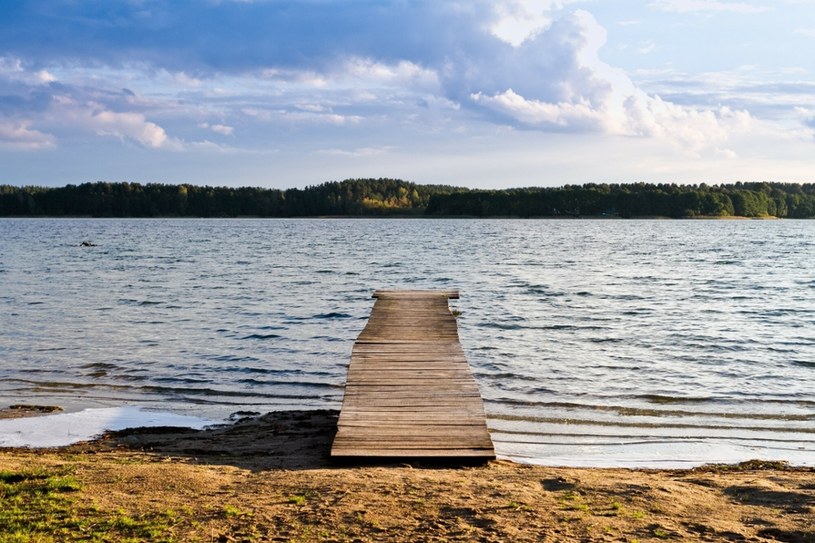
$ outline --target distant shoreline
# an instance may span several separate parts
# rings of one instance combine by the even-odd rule
[[[353,219],[367,220],[378,219],[423,220],[561,220],[565,221],[574,220],[617,220],[626,221],[649,220],[682,221],[716,220],[754,221],[811,220],[815,218],[795,219],[772,216],[755,217],[741,216],[704,216],[682,217],[656,216],[634,216],[625,218],[618,216],[589,215],[573,217],[569,216],[488,216],[462,215],[395,215],[324,215],[285,217],[251,216],[230,216],[218,217],[169,215],[165,216],[129,216],[123,217],[80,215],[46,215],[28,216],[0,215],[0,219],[26,219],[35,220],[39,219],[92,220],[269,220],[323,219],[328,220]]]
[[[473,189],[446,185],[422,185],[398,179],[379,178],[332,181],[304,188],[278,189],[255,187],[239,187],[98,182],[60,187],[21,187],[0,184],[0,216],[161,218],[168,217],[234,218],[247,217],[373,217],[504,218],[611,218],[660,217],[683,218],[754,217],[815,218],[815,184],[757,182],[714,185],[686,185],[642,183],[565,185],[561,187],[534,187],[492,190]]]

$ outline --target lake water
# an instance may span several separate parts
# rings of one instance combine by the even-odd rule
[[[340,407],[346,370],[354,340],[366,322],[375,288],[457,288],[461,342],[485,399],[489,423],[498,454],[537,464],[675,467],[758,458],[787,460],[799,465],[815,465],[815,221],[484,220],[0,220],[0,406],[16,403],[60,405],[69,410],[130,405],[223,421],[233,412]],[[80,247],[85,239],[97,246]]]

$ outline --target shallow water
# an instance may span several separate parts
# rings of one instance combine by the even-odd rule
[[[459,325],[463,344],[486,402],[489,422],[499,454],[542,464],[676,466],[759,457],[815,466],[815,221],[383,220],[2,220],[0,233],[0,404],[23,403],[56,404],[73,411],[88,407],[138,406],[221,420],[235,411],[339,407],[352,343],[368,317],[375,288],[460,288]],[[83,239],[97,246],[79,247]]]

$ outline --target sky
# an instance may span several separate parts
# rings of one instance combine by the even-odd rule
[[[738,181],[815,182],[815,2],[802,0],[7,0],[0,4],[0,184],[52,186],[99,181],[291,188],[350,178],[386,177],[475,188],[500,188],[591,183],[730,183]]]

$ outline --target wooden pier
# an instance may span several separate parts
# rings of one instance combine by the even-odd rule
[[[357,339],[353,348],[338,427],[331,454],[335,458],[415,458],[487,460],[496,457],[486,423],[483,402],[459,341],[456,319],[449,309],[448,300],[458,298],[458,291],[413,291],[379,290],[374,293],[376,301],[366,326]]]

